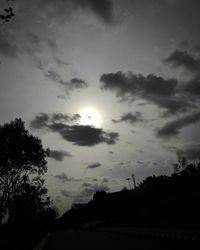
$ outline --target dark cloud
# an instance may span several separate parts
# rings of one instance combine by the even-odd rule
[[[183,84],[182,83],[181,89],[184,93],[190,95],[194,98],[198,98],[200,95],[200,75],[197,75],[197,76],[187,82]]]
[[[71,177],[67,176],[63,171],[63,173],[56,175],[55,174],[55,178],[56,178],[63,182],[68,182],[75,181],[75,179]]]
[[[79,89],[87,87],[89,85],[83,80],[78,78],[74,78],[70,80],[69,83],[69,88],[72,89]]]
[[[48,70],[47,74],[46,72],[45,75],[45,76],[51,80],[52,81],[56,83],[58,83],[64,86],[67,86],[68,85],[68,81],[63,80],[61,76],[54,70]]]
[[[167,138],[175,136],[179,134],[181,129],[184,127],[197,122],[200,120],[200,112],[198,112],[191,115],[186,116],[182,118],[180,118],[176,120],[166,123],[162,128],[157,131],[156,135],[159,137]]]
[[[73,78],[69,81],[64,80],[55,70],[48,70],[46,74],[45,72],[45,77],[49,78],[52,81],[56,83],[60,84],[65,87],[66,91],[67,90],[82,89],[88,87],[88,82],[87,84],[84,80],[77,78]]]
[[[85,197],[80,196],[82,195],[75,195],[73,198],[73,203],[87,203],[90,199],[91,198]]]
[[[122,117],[116,120],[115,119],[111,120],[116,123],[121,122],[127,122],[133,124],[135,123],[144,121],[144,120],[141,113],[139,112],[134,113],[136,114],[128,113],[124,114],[121,116]]]
[[[76,145],[81,146],[93,146],[97,144],[104,143],[111,144],[115,144],[119,136],[118,133],[112,132],[108,132],[102,131],[104,130],[100,128],[96,128],[89,126],[77,125],[69,126],[61,123],[59,124],[53,124],[49,127],[52,131],[57,132],[66,140],[72,142]]]
[[[104,184],[98,185],[99,184],[95,184],[88,187],[86,187],[82,190],[81,195],[85,197],[94,195],[97,191],[109,191],[110,189],[109,187]]]
[[[41,40],[38,35],[37,35],[34,33],[30,32],[28,33],[27,34],[28,41],[31,45],[31,49],[34,51],[41,52],[42,50],[41,44]]]
[[[60,192],[64,197],[69,198],[73,198],[74,202],[86,202],[90,199],[91,199],[94,194],[98,191],[109,191],[110,189],[107,185],[103,184],[98,185],[98,184],[83,183],[82,188],[83,186],[83,188],[80,193],[68,191],[64,189],[62,190],[60,190]]]
[[[162,147],[170,152],[174,152],[173,153],[177,151],[177,147],[172,145],[165,145]]]
[[[194,52],[200,53],[200,44],[197,44],[194,49],[196,51]]]
[[[67,191],[69,190],[62,189],[61,191],[60,189],[60,193],[65,197],[68,198],[73,199],[73,203],[85,203],[89,201],[90,197],[86,197],[84,196],[80,193],[81,194],[71,191]]]
[[[111,144],[115,144],[118,139],[119,135],[118,133],[114,132],[105,132],[103,129],[90,126],[76,125],[70,125],[65,123],[77,122],[80,118],[80,115],[76,114],[72,116],[66,115],[59,113],[54,113],[50,115],[51,114],[48,114],[42,113],[37,116],[31,121],[31,127],[37,129],[42,129],[42,128],[50,130],[50,131],[59,133],[62,137],[64,139],[68,141],[72,142],[76,145],[81,146],[93,146],[97,144],[104,143],[111,145]]]
[[[47,65],[46,59],[45,61],[44,59],[44,54],[43,54],[46,43],[47,43],[48,46],[48,41],[43,40],[43,39],[36,34],[32,32],[28,32],[27,34],[26,32],[26,40],[27,38],[26,44],[22,49],[23,53],[27,54],[38,69],[43,70]]]
[[[109,181],[109,179],[105,177],[104,177],[102,181],[102,183],[108,183]]]
[[[93,184],[84,182],[82,185],[82,187],[88,187],[93,186],[91,185]]]
[[[41,113],[35,117],[34,120],[31,121],[31,128],[36,129],[41,129],[48,128],[50,124],[56,124],[62,122],[68,122],[66,123],[76,122],[80,120],[80,115],[78,114],[69,115],[61,113],[55,113],[49,114],[45,113]]]
[[[47,0],[43,1],[39,0],[29,1],[21,0],[16,3],[20,5],[18,7],[22,13],[23,12],[32,17],[35,12],[35,18],[44,20],[48,18],[48,21],[53,20],[61,23],[72,17],[72,11],[74,16],[75,11],[80,10],[84,12],[92,12],[98,18],[104,22],[108,24],[113,23],[114,19],[113,8],[113,2],[110,0],[103,0],[99,1],[93,0],[64,0],[66,1],[60,0]]]
[[[178,154],[180,152],[185,156],[187,160],[195,160],[200,159],[200,144],[198,143],[194,143],[192,144],[185,144],[176,146],[176,147],[172,145],[164,146],[163,148],[167,149],[170,152],[174,153],[176,152]]]
[[[193,160],[200,159],[200,144],[193,144],[191,145],[186,145],[181,148],[181,152],[182,150],[185,156],[188,160]]]
[[[146,151],[139,149],[134,150],[140,153],[144,153]]]
[[[53,113],[51,117],[51,121],[52,123],[59,122],[76,122],[80,120],[81,116],[78,114],[68,115],[61,113]]]
[[[101,167],[99,166],[102,166],[101,163],[97,162],[95,163],[90,164],[86,167],[90,169]]]
[[[46,42],[49,47],[53,50],[56,51],[54,50],[58,50],[58,46],[56,42],[48,38]],[[57,58],[56,61],[61,62],[60,65],[62,65],[62,60],[61,60]],[[65,64],[66,66],[66,63]]]
[[[184,68],[193,72],[198,72],[200,69],[200,58],[197,58],[192,54],[186,51],[179,50],[175,50],[166,58],[163,61],[173,67],[184,67]]]
[[[31,31],[20,35],[17,37],[23,36],[23,40],[26,42],[23,47],[18,45],[22,42],[20,42],[19,38],[17,39],[18,47],[20,47],[20,51],[25,54],[28,55],[36,67],[44,72],[47,71],[47,75],[50,74],[51,72],[52,71],[52,75],[57,69],[58,68],[64,65],[69,65],[61,59],[60,60],[59,56],[55,56],[55,52],[56,52],[60,51],[56,43],[52,39],[48,38],[44,38],[41,34],[39,35]],[[49,58],[46,57],[46,53],[48,50],[49,54],[53,55],[52,56],[51,63],[49,59]],[[49,69],[50,73],[48,71],[48,70],[51,66],[54,70],[50,70]],[[13,40],[9,39],[10,44]],[[53,61],[53,66],[52,64]]]
[[[63,201],[61,199],[60,196],[56,196],[55,201],[55,202],[60,203]]]
[[[39,115],[34,118],[34,120],[32,120],[30,126],[31,124],[31,128],[37,129],[41,129],[45,128],[50,119],[49,114],[44,113],[40,113]]]
[[[23,27],[23,23],[28,19],[28,21],[34,20],[44,26],[52,21],[55,23],[55,21],[61,24],[67,20],[68,20],[77,13],[77,10],[86,13],[90,12],[94,14],[100,20],[107,24],[112,24],[114,21],[114,15],[113,4],[112,0],[100,0],[102,1],[90,0],[46,0],[43,1],[39,0],[18,0],[15,4],[15,9],[19,10],[19,15],[17,15],[17,28],[21,31],[20,27]],[[42,47],[42,40],[35,34],[31,32],[27,34],[26,38],[28,42],[24,48],[20,41],[20,38],[23,34],[19,32],[14,36],[10,33],[13,33],[12,28],[8,27],[5,29],[0,31],[0,54],[4,56],[14,58],[18,56],[19,51],[27,53],[32,59],[36,65],[40,70],[44,69],[44,61],[40,54]],[[53,41],[49,39],[46,39],[46,45],[52,50],[57,50],[58,48],[57,44]],[[81,83],[76,81],[71,83],[71,88],[80,88],[85,87],[85,83]],[[58,75],[53,75],[51,71],[49,75],[55,78],[59,81],[65,83],[65,81]]]
[[[168,57],[164,59],[164,62],[168,64],[173,67],[183,67],[191,72],[191,78],[185,82],[182,82],[179,86],[179,92],[193,100],[194,105],[196,103],[194,102],[199,102],[198,97],[200,94],[200,57],[195,57],[193,52],[197,53],[196,52],[197,50],[197,46],[195,46],[191,47],[188,41],[184,41],[178,46],[184,48],[185,46],[185,51],[178,49],[176,50],[171,53]]]
[[[157,105],[165,110],[165,114],[174,114],[178,112],[187,110],[191,105],[186,96],[178,94],[178,81],[175,79],[165,79],[161,77],[156,76],[152,74],[147,76],[133,74],[132,72],[124,73],[120,72],[113,73],[103,74],[100,79],[102,83],[102,89],[107,90],[114,91],[117,97],[121,98],[121,101],[133,101],[137,99],[144,99],[148,101]]]
[[[57,57],[55,59],[55,63],[56,63],[58,67],[65,66],[69,66],[69,63],[68,63]]]
[[[68,191],[64,189],[65,190],[60,190],[60,192],[64,197],[69,198],[73,198],[73,196],[72,192]]]
[[[164,0],[167,4],[173,5],[177,5],[182,1],[180,0]]]
[[[49,156],[47,157],[52,158],[58,161],[63,161],[64,159],[64,157],[69,157],[73,156],[68,152],[63,150],[50,150]]]
[[[137,165],[138,164],[144,165],[144,162],[142,161],[137,161]]]
[[[190,43],[186,40],[182,41],[181,41],[178,46],[181,50],[185,50],[190,49]]]
[[[9,33],[4,31],[0,31],[0,54],[3,56],[7,57],[16,58],[18,55],[19,50],[17,46],[14,41],[14,39]]]
[[[117,96],[130,98],[135,97],[131,95],[136,95],[145,96],[153,94],[165,97],[166,96],[170,96],[174,93],[177,86],[177,80],[175,79],[165,79],[151,74],[147,76],[146,77],[140,74],[138,75],[134,74],[131,72],[125,73],[121,72],[117,72],[115,73],[103,74],[99,80],[103,83],[102,88],[106,90],[114,90],[117,92]]]
[[[93,11],[97,16],[98,17],[104,21],[104,22],[108,23],[112,23],[114,18],[113,11],[113,2],[110,0],[103,0],[99,1],[93,0],[72,0],[72,2],[76,8],[77,7],[84,9],[89,9]]]

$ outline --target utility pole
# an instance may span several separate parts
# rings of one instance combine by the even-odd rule
[[[131,189],[130,178],[126,178],[127,182],[128,180],[129,186],[130,191]]]
[[[135,176],[136,175],[132,174],[132,178],[134,186],[134,189],[136,189],[136,185]]]

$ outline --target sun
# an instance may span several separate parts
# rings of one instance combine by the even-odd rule
[[[85,107],[81,109],[79,113],[81,117],[80,120],[80,124],[83,125],[88,125],[96,127],[99,127],[102,123],[102,118],[101,114],[96,108],[90,107]]]

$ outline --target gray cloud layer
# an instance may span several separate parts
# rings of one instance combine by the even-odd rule
[[[81,11],[87,14],[89,12],[93,13],[96,17],[102,21],[107,24],[112,24],[114,21],[114,8],[112,0],[103,0],[99,1],[93,0],[51,0],[19,0],[13,3],[13,7],[16,14],[16,18],[17,28],[21,31],[25,22],[35,21],[39,23],[44,26],[50,23],[51,20],[60,24],[71,18],[77,11]],[[38,36],[30,32],[27,36],[27,42],[31,44],[30,48],[26,48],[16,43],[17,37],[22,35],[22,33],[9,32],[9,27],[8,27],[0,32],[0,54],[4,56],[13,58],[18,56],[19,52],[25,52],[31,56],[38,68],[43,69],[42,61],[39,55],[35,54],[41,50],[41,41]],[[50,40],[47,40],[46,43],[52,50],[58,49],[56,43]],[[72,80],[72,85],[77,84],[79,82],[73,82]],[[79,84],[80,87],[80,81]]]

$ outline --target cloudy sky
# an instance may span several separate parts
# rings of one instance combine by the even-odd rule
[[[61,213],[70,207],[73,202],[85,202],[99,189],[110,192],[117,191],[128,185],[126,179],[134,172],[137,182],[152,174],[172,174],[177,150],[183,150],[190,161],[196,159],[200,148],[200,136],[199,132],[200,118],[200,39],[199,35],[200,25],[200,0],[194,0],[56,0],[15,0],[10,3],[16,15],[9,23],[1,22],[0,31],[0,124],[7,122],[21,116],[30,132],[41,138],[45,148],[51,148],[51,153],[48,162],[48,172],[45,177],[49,191]],[[7,5],[5,0],[0,0],[1,12]]]

